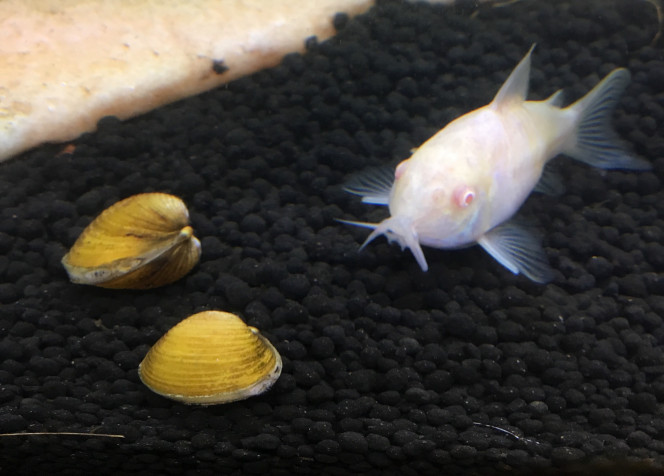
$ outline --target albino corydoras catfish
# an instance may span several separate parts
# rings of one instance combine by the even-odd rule
[[[373,229],[361,249],[378,236],[385,235],[390,242],[396,242],[403,248],[409,248],[423,271],[429,269],[420,245],[438,248],[460,248],[477,243],[500,263],[515,274],[522,273],[536,282],[545,283],[552,279],[553,274],[539,241],[527,229],[510,220],[533,190],[551,194],[558,189],[557,179],[544,168],[548,161],[562,153],[587,164],[604,169],[648,170],[651,165],[642,159],[631,157],[620,145],[610,125],[610,116],[630,79],[629,71],[622,68],[613,70],[585,96],[567,107],[562,108],[560,90],[545,101],[526,101],[533,46],[509,76],[491,103],[454,120],[427,141],[386,176],[384,172],[369,172],[356,177],[347,184],[346,191],[363,196],[363,202],[389,206],[390,217],[380,223],[342,222]]]

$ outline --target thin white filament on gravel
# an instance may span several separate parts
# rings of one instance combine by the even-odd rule
[[[47,435],[70,436],[78,436],[95,437],[118,438],[125,438],[125,435],[113,434],[90,433],[78,432],[18,432],[16,433],[1,433],[0,437],[11,436],[42,436]]]

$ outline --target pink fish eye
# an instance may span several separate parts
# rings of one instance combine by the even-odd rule
[[[398,164],[398,165],[395,170],[395,180],[398,180],[401,176],[405,170],[407,166],[407,160],[405,160]]]
[[[468,187],[463,186],[457,189],[454,194],[454,199],[457,205],[464,208],[470,205],[474,201],[475,195],[474,191]]]

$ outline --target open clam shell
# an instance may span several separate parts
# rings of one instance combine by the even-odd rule
[[[116,203],[101,213],[83,232],[62,260],[72,282],[114,288],[148,289],[171,283],[182,277],[194,267],[200,258],[200,243],[193,235],[193,230],[189,225],[189,215],[185,204],[177,197],[162,193],[146,193],[133,196]]]
[[[190,316],[169,330],[148,352],[138,369],[139,375],[144,384],[156,393],[171,399],[190,404],[217,404],[241,400],[264,392],[271,387],[281,374],[282,360],[274,346],[253,327],[247,325],[237,316],[230,313],[217,311],[207,311]]]

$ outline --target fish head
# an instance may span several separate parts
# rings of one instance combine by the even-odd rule
[[[396,167],[389,191],[384,186],[385,180],[372,180],[364,178],[350,188],[352,192],[370,198],[370,203],[388,204],[391,216],[379,223],[373,223],[339,220],[344,223],[372,229],[371,233],[362,245],[361,250],[382,234],[392,243],[398,243],[402,249],[410,250],[423,271],[429,269],[420,245],[442,248],[458,248],[472,244],[479,238],[480,218],[485,215],[482,203],[486,201],[487,181],[485,175],[465,151],[457,161],[452,148],[448,148],[447,160],[441,160],[439,147],[429,147],[425,145]]]
[[[391,217],[410,224],[421,243],[442,248],[452,248],[468,245],[476,240],[475,234],[482,204],[485,200],[486,187],[481,174],[459,161],[454,165],[441,165],[440,161],[436,162],[414,162],[410,159],[401,163],[397,168],[389,205]],[[452,160],[446,164],[455,164]]]

